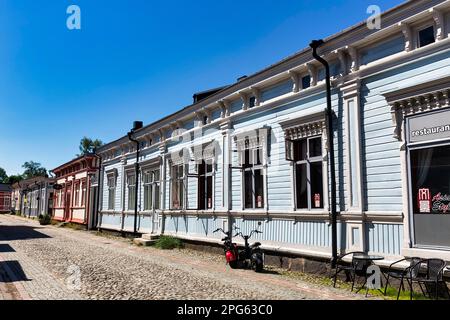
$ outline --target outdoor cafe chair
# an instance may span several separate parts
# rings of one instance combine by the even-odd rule
[[[422,259],[418,257],[413,257],[409,258],[405,258],[394,262],[390,265],[388,270],[386,274],[386,282],[385,286],[384,295],[386,295],[389,282],[390,278],[394,278],[400,280],[400,284],[398,289],[397,300],[399,299],[400,294],[401,290],[405,291],[404,280],[408,281],[408,277],[410,277],[410,273],[413,277],[417,277],[420,267],[419,263]],[[409,261],[409,266],[404,268],[400,270],[396,269],[397,265],[404,261]]]
[[[433,259],[424,259],[418,262],[413,268],[418,267],[419,271],[422,266],[425,266],[425,275],[414,275],[413,273],[409,274],[408,280],[410,288],[410,298],[412,301],[413,293],[413,284],[414,282],[418,283],[421,290],[423,294],[431,299],[432,298],[433,288],[434,290],[434,296],[437,301],[439,297],[439,284],[443,284],[446,290],[447,295],[450,299],[450,294],[446,283],[443,277],[443,273],[446,266],[446,262],[441,259],[431,258]],[[426,294],[423,289],[422,284],[425,286]]]
[[[356,252],[351,252],[338,256],[337,258],[334,276],[333,275],[334,279],[333,287],[336,287],[336,283],[338,274],[343,271],[346,272],[347,276],[350,274],[352,282],[353,280],[353,268],[354,270],[353,263],[354,260],[353,257],[356,254],[364,254],[364,252],[354,251]],[[351,264],[349,264],[343,259],[348,256],[352,256],[352,260]]]
[[[364,278],[364,282],[363,285],[355,292],[358,293],[365,286],[367,286],[368,277],[367,272],[368,267],[372,265],[372,261],[369,259],[357,259],[353,258],[352,261],[352,287],[351,292],[354,289],[356,282],[357,284],[356,280],[359,276],[359,278]],[[368,290],[368,286],[366,289],[366,295],[367,297]]]

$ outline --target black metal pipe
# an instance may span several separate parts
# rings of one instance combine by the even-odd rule
[[[328,62],[317,54],[317,48],[325,43],[323,40],[313,40],[310,45],[313,57],[325,67],[326,75],[327,113],[328,135],[330,174],[330,183],[331,187],[330,194],[330,217],[332,229],[332,252],[331,267],[335,269],[337,258],[337,222],[336,199],[337,195],[336,193],[335,162],[334,151],[333,128],[333,114],[331,98],[331,89],[330,68]]]
[[[136,236],[137,232],[137,227],[138,207],[138,192],[139,182],[138,184],[139,178],[139,161],[140,145],[139,141],[135,139],[132,137],[133,131],[133,130],[127,134],[130,141],[136,143],[136,153],[135,174],[135,198],[134,219],[134,233]]]
[[[95,219],[94,221],[96,225],[92,227],[97,227],[98,232],[100,229],[99,218],[100,212],[102,209],[100,206],[100,192],[104,193],[103,192],[103,179],[102,172],[101,167],[102,169],[102,163],[103,159],[101,155],[97,154],[96,150],[93,152],[97,155],[98,159],[98,179],[97,183],[98,183],[97,187],[96,200],[96,208],[93,207],[94,211],[96,209],[97,212],[93,212],[94,215],[95,213]],[[102,189],[101,191],[101,187],[102,185]]]

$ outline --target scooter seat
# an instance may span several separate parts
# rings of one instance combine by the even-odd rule
[[[256,242],[252,244],[251,247],[253,248],[261,246],[261,243],[260,242]]]

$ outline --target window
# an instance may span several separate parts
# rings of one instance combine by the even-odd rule
[[[198,182],[198,209],[201,210],[212,209],[213,205],[213,165],[211,160],[206,161],[202,159],[202,162],[197,165],[197,170],[199,179]]]
[[[423,149],[411,150],[410,156],[411,160],[411,177],[413,198],[418,200],[413,202],[413,208],[414,214],[450,214],[450,146],[425,148]]]
[[[295,189],[295,201],[297,209],[320,209],[324,208],[323,201],[323,190],[322,141],[320,137],[314,137],[310,138],[292,141],[294,169]]]
[[[144,193],[144,211],[148,211],[160,209],[160,169],[155,169],[153,170],[148,170],[144,171],[143,175]]]
[[[79,205],[80,187],[80,183],[78,182],[77,181],[74,185],[75,196],[74,199],[73,207],[78,207]]]
[[[136,201],[135,201],[136,181],[136,177],[134,173],[127,175],[127,180],[128,200],[128,205],[127,207],[129,211],[134,210],[135,210]]]
[[[184,166],[183,164],[177,164],[171,166],[171,182],[172,186],[171,195],[172,199],[171,200],[171,209],[180,209],[184,208]]]
[[[256,98],[255,96],[251,96],[249,99],[249,108],[251,108],[255,107],[256,103]]]
[[[305,89],[310,87],[311,83],[311,79],[310,75],[305,75],[307,76],[302,77],[301,82],[302,80],[302,89]]]
[[[114,175],[109,175],[107,179],[108,191],[108,210],[114,210],[115,208],[115,202],[116,180]]]
[[[81,184],[81,193],[82,191],[81,198],[81,207],[84,207],[86,203],[86,182],[84,179]]]
[[[435,36],[434,27],[432,26],[428,26],[430,27],[427,27],[418,31],[418,41],[419,47],[423,47],[430,44],[435,42]]]
[[[246,148],[242,151],[244,179],[244,208],[249,209],[264,208],[264,184],[263,153],[263,148],[259,146],[257,147],[249,147],[248,141],[246,141]]]

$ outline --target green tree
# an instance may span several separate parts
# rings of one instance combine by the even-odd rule
[[[30,162],[26,162],[21,166],[25,169],[23,175],[24,179],[28,179],[30,178],[42,176],[44,177],[48,177],[47,171],[43,166],[42,168],[41,164],[33,161],[28,161]]]
[[[81,153],[78,155],[77,156],[85,155],[86,154],[92,153],[96,150],[95,149],[103,145],[103,143],[102,141],[97,139],[93,140],[92,139],[87,137],[83,137],[80,142],[79,149]]]
[[[8,177],[5,170],[4,169],[0,167],[0,183],[7,183],[8,179]]]
[[[12,175],[8,177],[8,179],[7,183],[13,184],[17,182],[19,182],[23,180],[23,176],[21,175]]]

